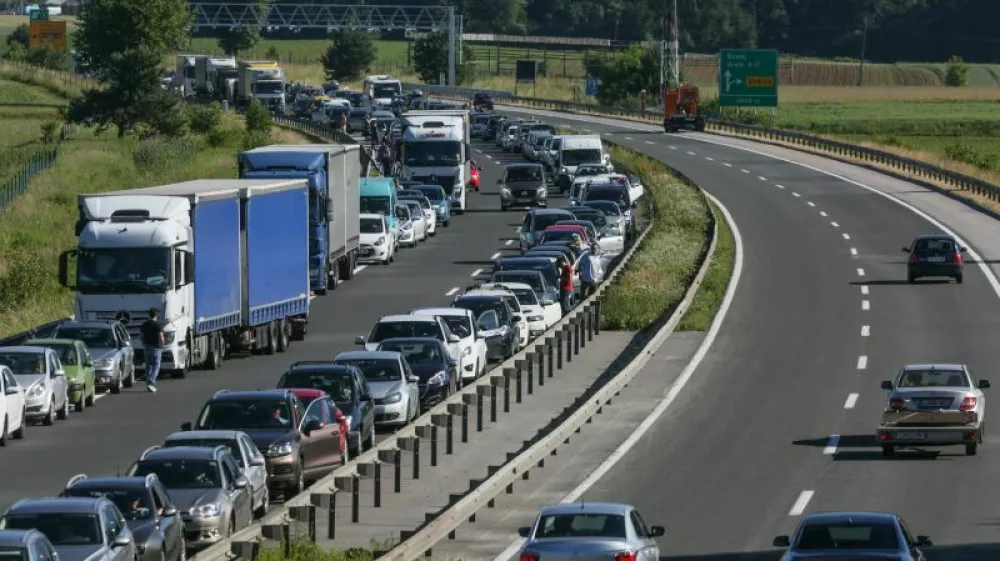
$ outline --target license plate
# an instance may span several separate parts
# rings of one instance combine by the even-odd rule
[[[901,431],[896,433],[896,437],[899,439],[910,440],[922,440],[926,439],[926,433],[917,431]]]
[[[928,407],[946,407],[951,405],[952,400],[922,400],[921,405]]]
[[[927,257],[927,262],[936,263],[944,262],[946,258],[942,257],[929,257],[928,259]]]

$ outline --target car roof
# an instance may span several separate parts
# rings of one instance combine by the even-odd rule
[[[62,323],[56,326],[57,330],[62,327],[72,327],[95,328],[108,328],[113,327],[114,324],[119,322],[108,320],[70,320]]]
[[[67,486],[67,489],[106,489],[110,488],[128,490],[141,490],[147,487],[147,476],[105,476],[92,478],[88,477],[80,479]],[[206,432],[204,431],[191,431],[194,432]]]
[[[292,388],[291,390],[297,397],[302,398],[311,398],[315,399],[323,397],[328,396],[327,392],[319,389],[311,388]]]
[[[462,309],[440,307],[442,308],[420,308],[412,310],[410,314],[419,315],[429,315],[452,316],[465,317],[472,312]]]
[[[34,535],[43,535],[38,530],[32,529],[26,530],[4,529],[0,531],[0,546],[17,546],[27,544],[30,537]]]
[[[927,233],[929,234],[922,234],[915,237],[914,241],[922,240],[927,239],[945,239],[955,241],[955,237],[949,234],[943,233],[939,233],[933,234]]]
[[[23,499],[11,506],[4,515],[60,513],[95,514],[99,506],[111,501],[103,497],[49,497],[45,498]]]
[[[543,166],[539,163],[529,162],[516,162],[514,163],[509,163],[504,166],[505,169],[514,168],[538,168]],[[543,210],[542,208],[537,210]]]
[[[457,296],[455,300],[457,302],[461,300],[487,300],[494,301],[498,300],[503,301],[505,294],[498,292],[491,293],[485,292],[479,292],[481,293],[464,294]]]
[[[204,439],[236,439],[238,435],[242,434],[242,431],[230,430],[193,430],[189,431],[177,431],[167,436],[164,442]]]
[[[524,270],[513,270],[495,271],[492,275],[503,276],[527,275],[540,277],[544,279],[544,274],[540,271],[530,269]]]
[[[250,399],[273,398],[275,399],[287,397],[289,390],[282,388],[274,389],[242,390],[221,390],[216,392],[210,399],[210,401],[220,401]]]
[[[140,461],[151,460],[211,460],[215,458],[217,447],[187,446],[178,446],[176,447],[163,447],[151,449],[146,452]]]
[[[400,314],[398,315],[394,315],[384,316],[379,319],[377,323],[406,322],[433,323],[437,320],[432,316],[405,315]]]
[[[382,340],[379,344],[384,344],[387,342],[394,342],[399,343],[403,342],[408,343],[428,343],[443,344],[443,342],[438,339],[431,337],[395,337],[393,338],[389,338]],[[398,355],[398,352],[393,351],[392,353]]]
[[[533,290],[529,284],[516,282],[501,282],[494,283],[487,283],[492,284],[502,285],[502,287],[511,290]],[[488,287],[484,290],[490,290]]]
[[[369,359],[398,359],[400,354],[394,351],[359,351],[346,351],[337,354],[334,360]]]
[[[515,257],[501,258],[498,263],[505,263],[521,264],[534,263],[545,258],[536,258],[523,256],[521,257]]]
[[[926,363],[924,364],[907,364],[902,367],[902,371],[925,370],[965,370],[966,366],[962,364],[952,363]]]
[[[376,214],[377,213],[363,213],[359,215],[359,219],[376,219],[376,220],[380,219],[385,218],[385,215],[380,213]]]
[[[574,503],[563,503],[544,506],[539,513],[540,516],[549,515],[584,513],[592,513],[626,515],[633,507],[627,504],[613,503],[587,502],[576,502]]]
[[[20,352],[27,353],[42,354],[50,350],[45,347],[23,345],[16,346],[0,347],[0,352]]]
[[[289,367],[289,371],[329,371],[334,370],[339,371],[352,368],[350,365],[337,364],[332,361],[324,360],[318,360],[316,361],[299,361],[293,364]]]
[[[74,344],[77,341],[73,339],[51,338],[36,338],[34,339],[29,339],[23,343],[26,346],[34,346],[57,345],[69,346]]]
[[[561,209],[544,208],[546,209],[533,209],[529,211],[529,214],[540,215],[552,215],[573,214],[567,210]]]
[[[860,522],[892,522],[896,520],[896,515],[890,512],[872,511],[829,511],[825,512],[817,512],[806,514],[802,520],[801,524],[832,522],[839,522],[849,520]]]

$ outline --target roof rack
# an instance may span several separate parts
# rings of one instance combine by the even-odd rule
[[[140,456],[140,460],[141,460],[145,459],[148,454],[158,449],[162,448],[162,446],[158,445],[154,445],[144,450]]]
[[[69,488],[86,479],[87,479],[87,475],[82,473],[75,475],[69,479],[65,486],[67,488]]]

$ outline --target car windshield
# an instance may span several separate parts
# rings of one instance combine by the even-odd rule
[[[264,400],[248,400],[223,400],[211,402],[204,408],[196,427],[199,430],[235,430],[276,429],[287,428],[291,426],[291,416],[287,404],[276,399]]]
[[[437,202],[445,199],[445,194],[442,188],[438,187],[420,187],[416,189],[425,195],[427,199]]]
[[[452,305],[455,307],[470,310],[473,314],[477,318],[487,311],[495,311],[500,320],[503,325],[508,322],[507,308],[501,298],[460,298]]]
[[[605,215],[618,216],[622,216],[621,209],[618,204],[612,201],[598,200],[587,201],[586,206],[602,211]]]
[[[90,327],[58,326],[53,334],[54,338],[81,340],[89,349],[105,349],[117,347],[112,327]]]
[[[0,546],[0,561],[28,561],[27,552],[26,548],[22,548],[13,546]]]
[[[898,387],[903,388],[955,387],[968,387],[970,384],[965,372],[958,369],[937,369],[933,370],[907,370],[900,378]]]
[[[443,321],[446,323],[452,333],[461,338],[469,337],[472,333],[472,329],[470,319],[464,316],[442,316]]]
[[[446,166],[460,164],[462,156],[462,144],[457,141],[419,141],[417,142],[406,142],[403,148],[404,162],[406,166],[421,167]]]
[[[390,198],[387,196],[362,196],[360,199],[360,213],[369,214],[389,214],[390,210]]]
[[[497,264],[497,270],[528,270],[541,272],[549,284],[553,286],[557,285],[558,274],[554,266],[551,261],[538,259],[529,261],[511,262],[505,262],[502,261]]]
[[[389,358],[371,359],[338,359],[336,362],[340,364],[352,365],[361,370],[365,378],[369,382],[382,382],[400,380],[402,376],[398,360]]]
[[[568,213],[567,214],[559,213],[554,213],[552,214],[536,214],[534,220],[534,226],[533,224],[534,231],[542,231],[560,221],[573,219],[573,216]]]
[[[444,363],[444,357],[438,344],[405,342],[389,342],[380,346],[380,350],[399,352],[403,355],[411,366],[417,367]]]
[[[60,361],[64,366],[77,366],[78,364],[76,348],[72,345],[57,343],[50,343],[40,342],[33,345],[34,346],[40,346],[52,349],[59,355]]]
[[[392,322],[379,322],[374,328],[367,342],[374,343],[381,342],[382,340],[392,338],[412,338],[429,337],[441,340],[442,336],[440,329],[436,323],[429,321],[425,322],[405,321],[394,321]]]
[[[562,150],[561,155],[562,164],[566,166],[577,166],[589,163],[600,163],[602,159],[602,153],[600,149],[570,149],[568,150]]]
[[[542,181],[542,168],[539,166],[511,166],[506,168],[506,181],[510,182],[525,181]]]
[[[411,214],[411,216],[418,217],[422,216],[422,207],[419,202],[410,200],[405,202],[405,204],[409,210]]]
[[[954,241],[946,238],[933,239],[925,238],[917,241],[915,245],[915,252],[955,252],[956,250]]]
[[[573,514],[561,514],[543,515],[539,521],[535,536],[537,538],[626,538],[625,518],[621,515],[605,514],[571,513]]]
[[[235,440],[229,439],[190,438],[172,438],[163,444],[163,447],[177,447],[181,446],[204,447],[213,448],[217,446],[224,446],[234,457],[241,466],[245,467],[243,457],[239,450],[239,445]]]
[[[529,288],[512,288],[511,290],[515,295],[519,303],[523,306],[532,306],[538,304],[538,300],[534,291]]]
[[[324,371],[312,371],[304,370],[287,372],[280,378],[278,388],[304,388],[322,390],[332,397],[335,402],[343,403],[353,401],[353,385],[349,371],[341,368]]]
[[[842,550],[846,549],[881,550],[897,551],[901,548],[894,524],[882,522],[862,523],[853,522],[851,523],[817,523],[807,524],[802,530],[795,548],[799,550]]]
[[[45,355],[40,352],[36,353],[24,352],[0,352],[0,365],[8,366],[13,374],[22,374],[33,375],[46,373],[46,364]]]
[[[0,523],[0,529],[8,529],[23,530],[36,529],[46,536],[54,546],[94,545],[103,543],[98,517],[94,514],[42,513],[38,514],[15,514],[5,516]]]
[[[362,218],[360,224],[360,229],[361,233],[372,234],[384,233],[383,222],[381,219],[371,218]]]
[[[87,497],[94,498],[105,497],[113,502],[127,519],[137,520],[153,518],[153,505],[148,492],[138,490],[109,488],[88,488],[72,487],[64,491],[63,495],[70,497]]]
[[[155,473],[163,485],[168,489],[202,489],[219,488],[221,484],[220,466],[217,461],[176,459],[178,460],[143,460],[138,462],[131,476],[144,477],[151,473]]]

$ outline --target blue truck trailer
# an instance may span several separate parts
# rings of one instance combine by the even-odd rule
[[[136,346],[137,369],[144,366],[138,329],[152,308],[158,309],[166,336],[161,368],[181,378],[193,367],[219,368],[229,352],[261,351],[269,354],[286,351],[291,340],[304,337],[309,313],[309,191],[306,180],[197,180],[163,186],[79,196],[78,247],[61,255],[59,269],[60,283],[76,291],[76,317],[83,320],[117,320],[127,325]],[[75,279],[69,278],[73,261],[76,269]]]
[[[359,257],[360,239],[360,185],[362,173],[361,152],[359,145],[308,144],[304,145],[270,145],[238,154],[239,177],[250,179],[278,179],[301,178],[308,180],[310,192],[309,234],[310,238],[310,288],[316,295],[323,295],[343,281],[353,278]]]

